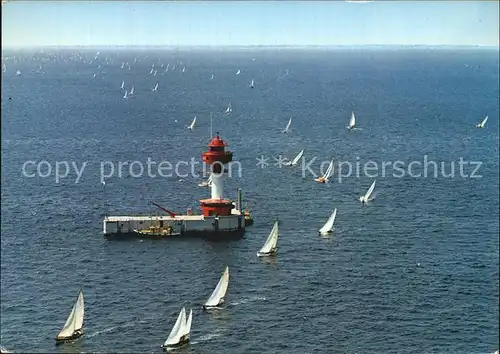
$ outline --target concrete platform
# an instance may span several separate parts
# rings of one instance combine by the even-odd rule
[[[204,237],[211,239],[223,239],[239,237],[243,236],[245,229],[245,221],[244,216],[239,213],[228,216],[179,215],[173,217],[168,215],[156,216],[108,216],[103,219],[103,234],[107,237],[116,237],[135,236],[143,238],[148,236],[139,234],[135,230],[147,229],[152,227],[161,228],[172,227],[173,234],[177,234],[181,237],[189,236]],[[155,238],[159,238],[176,237],[174,236],[157,237]]]

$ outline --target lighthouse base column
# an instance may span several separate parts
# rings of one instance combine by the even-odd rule
[[[219,199],[223,198],[224,177],[224,175],[222,174],[212,173],[211,199]]]

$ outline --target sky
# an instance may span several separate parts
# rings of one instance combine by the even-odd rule
[[[499,2],[494,0],[486,1],[380,1],[357,3],[339,0],[319,2],[305,1],[115,1],[32,1],[10,0],[2,5],[2,47],[62,46],[83,45],[89,46],[126,45],[208,46],[287,45],[460,45],[499,46]]]

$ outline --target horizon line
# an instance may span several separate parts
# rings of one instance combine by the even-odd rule
[[[41,45],[2,45],[2,51],[5,49],[18,49],[59,48],[163,48],[167,49],[188,48],[207,48],[211,49],[224,48],[344,48],[377,47],[412,47],[445,48],[470,48],[493,49],[500,49],[500,45],[462,44],[304,44],[264,45],[254,45],[256,44],[244,45],[226,44],[220,45],[198,44],[182,44],[178,45],[152,44],[128,44],[124,45],[110,44],[69,44],[65,45],[51,44],[45,44]]]

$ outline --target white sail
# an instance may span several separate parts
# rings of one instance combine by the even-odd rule
[[[189,129],[193,130],[196,122],[197,117],[195,116],[192,122],[188,128]]]
[[[365,195],[360,197],[360,201],[364,202],[368,202],[371,195],[373,191],[375,186],[376,181],[375,179],[366,193]]]
[[[326,172],[325,173],[322,178],[326,180],[330,177],[333,172],[333,167],[334,161],[333,158],[329,165]]]
[[[300,151],[298,155],[294,158],[291,165],[293,166],[297,164],[300,159],[302,158],[304,151],[304,149]]]
[[[183,335],[185,340],[189,339],[190,332],[192,321],[192,310],[191,308],[189,315],[185,324],[183,327]]]
[[[228,288],[229,278],[229,270],[227,265],[226,268],[213,292],[207,301],[204,305],[204,307],[215,307],[220,305],[224,302],[224,298]]]
[[[238,72],[237,70],[236,75],[239,75],[240,73],[240,69],[238,69]]]
[[[204,187],[208,186],[210,181],[210,176],[209,179],[203,181],[198,184],[199,187]]]
[[[157,91],[159,83],[156,83],[156,84],[152,91]]]
[[[250,86],[252,88],[254,88],[254,79],[252,79]]]
[[[123,99],[126,99],[128,97],[128,93],[126,89],[124,96],[123,95]]]
[[[263,256],[271,254],[275,252],[276,251],[279,232],[278,221],[276,221],[264,245],[259,251],[256,256]]]
[[[125,83],[126,82],[122,81],[120,89],[124,89],[124,85]]]
[[[336,207],[333,212],[330,216],[326,223],[324,225],[319,231],[319,233],[324,234],[331,232],[333,228],[333,226],[337,212],[337,211]]]
[[[232,112],[232,106],[230,101],[228,105],[228,106],[225,112],[227,114],[233,113]]]
[[[134,85],[131,89],[130,93],[129,94],[129,95],[133,95],[134,93],[135,86]]]
[[[286,133],[290,131],[290,127],[292,120],[292,118],[290,118],[288,123],[287,124],[286,128],[281,132]]]
[[[484,128],[485,125],[488,119],[488,116],[486,116],[483,120],[482,122],[477,124],[476,127],[480,128]]]
[[[77,300],[73,307],[71,312],[67,319],[63,328],[59,333],[55,339],[63,339],[68,338],[74,335],[76,331],[83,329],[84,311],[84,302],[83,291],[80,289]]]
[[[170,346],[178,344],[180,340],[183,335],[183,329],[185,325],[186,321],[186,317],[185,308],[183,307],[179,314],[174,326],[171,331],[167,339],[164,343],[164,346]]]
[[[185,67],[183,67],[182,72],[185,72]]]
[[[350,129],[354,128],[355,124],[355,116],[354,112],[352,112],[351,116],[348,126],[349,130]]]
[[[155,67],[152,67],[149,73],[149,74],[153,74],[154,68]]]
[[[210,80],[213,80],[214,79],[214,75],[212,73]]]
[[[210,175],[208,179],[206,181],[202,181],[202,182],[197,185],[201,187],[205,187],[207,186],[211,187],[212,183],[212,175]]]
[[[293,160],[286,163],[285,165],[290,166],[295,166],[299,161],[302,157],[304,152],[304,149],[300,151],[299,154],[297,154]]]

